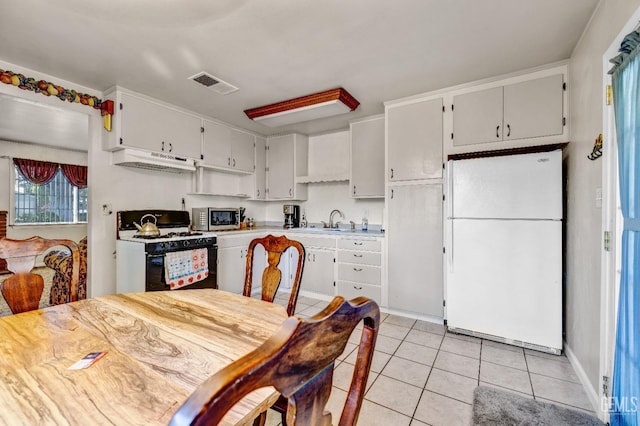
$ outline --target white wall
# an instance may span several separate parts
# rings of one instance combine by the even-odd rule
[[[83,152],[58,149],[39,145],[6,141],[0,141],[0,188],[0,210],[10,211],[12,207],[10,203],[10,194],[13,189],[13,182],[11,178],[11,170],[13,166],[12,158],[22,158],[71,164],[87,165],[87,153]],[[13,239],[26,239],[34,236],[38,236],[49,239],[70,239],[77,242],[87,235],[87,224],[61,225],[11,225],[10,220],[7,232],[7,237]]]
[[[590,161],[586,156],[591,152],[595,138],[602,132],[604,97],[602,88],[603,72],[602,63],[603,55],[626,22],[640,5],[640,0],[601,0],[590,23],[572,54],[569,66],[569,73],[571,143],[568,147],[567,217],[565,318],[566,344],[579,363],[579,367],[584,371],[592,387],[591,391],[597,395],[599,379],[600,330],[601,253],[602,237],[601,227],[602,209],[596,205],[595,190],[602,187],[602,160]],[[609,141],[604,141],[604,150],[610,149]]]
[[[115,293],[116,251],[116,212],[120,210],[151,209],[181,209],[181,202],[186,193],[191,191],[191,173],[177,174],[111,165],[111,152],[102,151],[99,147],[93,147],[89,152],[91,231],[92,235],[90,257],[93,262],[91,296]],[[104,214],[102,205],[109,205],[113,214]],[[95,136],[98,140],[102,131],[98,128]],[[100,117],[93,117],[96,121],[101,122]]]
[[[301,212],[305,213],[308,222],[318,224],[322,221],[329,222],[330,213],[334,209],[339,209],[345,216],[341,223],[348,225],[350,220],[360,225],[363,217],[366,213],[370,225],[382,225],[384,199],[355,199],[351,197],[349,182],[345,180],[340,181],[318,182],[308,184],[308,196],[306,201],[280,202],[269,202],[266,208],[265,219],[271,221],[283,222],[282,204],[297,204],[301,206]],[[309,136],[309,156],[308,170],[309,176],[350,176],[350,137],[349,130],[342,130]]]

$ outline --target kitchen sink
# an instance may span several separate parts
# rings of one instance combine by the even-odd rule
[[[314,228],[308,227],[310,228],[295,228],[295,230],[302,232],[318,232],[322,233],[329,232],[340,232],[345,230],[338,228]]]

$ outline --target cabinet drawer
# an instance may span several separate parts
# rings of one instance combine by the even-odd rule
[[[381,303],[381,287],[373,285],[341,281],[337,281],[337,292],[339,296],[343,296],[348,300],[361,296],[369,298],[375,301],[379,304]]]
[[[369,239],[343,238],[340,238],[338,241],[338,248],[341,249],[353,250],[372,251],[381,252],[381,240]]]
[[[343,263],[348,263],[368,265],[381,266],[381,252],[366,252],[350,250],[338,250],[338,262]]]
[[[322,237],[302,235],[298,233],[287,233],[287,238],[300,242],[305,248],[309,247],[335,249],[336,245],[336,237]]]
[[[338,266],[338,280],[354,281],[357,282],[381,285],[381,269],[380,267],[364,265],[344,264],[340,263]]]

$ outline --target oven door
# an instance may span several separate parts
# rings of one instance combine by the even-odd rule
[[[240,225],[240,216],[239,209],[221,209],[209,208],[209,230],[225,230],[238,229]]]
[[[171,290],[165,279],[165,273],[164,262],[165,258],[164,254],[152,254],[146,253],[145,291],[160,291]],[[208,251],[208,257],[209,275],[204,279],[193,284],[181,288],[179,289],[217,288],[217,246],[207,247]]]

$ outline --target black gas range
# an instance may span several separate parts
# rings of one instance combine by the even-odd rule
[[[190,221],[189,212],[180,210],[130,210],[117,212],[117,292],[158,291],[170,289],[166,279],[165,257],[166,253],[179,252],[204,248],[207,252],[208,264],[208,277],[184,287],[185,289],[202,288],[217,288],[216,280],[217,270],[217,240],[215,234],[207,232],[194,232],[190,230]],[[144,216],[145,222],[154,219],[160,235],[152,236],[139,234],[136,224],[140,225]]]

